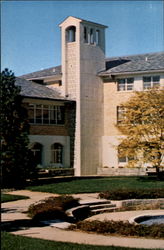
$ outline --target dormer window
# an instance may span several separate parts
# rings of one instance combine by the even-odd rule
[[[66,31],[66,38],[67,42],[75,42],[76,38],[76,27],[75,26],[71,26],[67,28]]]

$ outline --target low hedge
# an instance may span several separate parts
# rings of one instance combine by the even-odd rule
[[[164,198],[164,189],[160,188],[162,189],[143,189],[145,190],[137,189],[123,189],[111,190],[103,192],[102,191],[99,195],[100,198],[114,200],[118,200],[135,199],[151,199]]]
[[[130,236],[147,237],[160,238],[164,238],[164,229],[163,224],[155,224],[150,226],[144,225],[138,225],[132,224],[128,222],[118,221],[101,221],[96,220],[92,221],[81,221],[74,225],[71,225],[70,228],[72,230],[80,230],[88,232],[93,232],[103,234],[108,234],[126,236]]]
[[[28,211],[28,216],[32,218],[34,220],[41,220],[60,219],[66,219],[67,217],[66,213],[64,212],[68,209],[79,205],[79,199],[76,199],[71,196],[63,195],[64,196],[54,197],[50,197],[44,200],[42,200],[29,206]]]

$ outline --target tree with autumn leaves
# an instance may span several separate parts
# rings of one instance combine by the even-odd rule
[[[122,104],[121,107],[124,108],[124,116],[121,122],[117,126],[120,131],[124,135],[120,141],[118,148],[119,155],[120,157],[127,156],[129,160],[128,161],[128,167],[139,167],[145,164],[156,168],[157,175],[160,176],[160,169],[163,163],[164,149],[164,88],[152,88],[145,91],[137,91],[127,102]]]

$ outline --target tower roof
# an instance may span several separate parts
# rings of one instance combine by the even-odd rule
[[[59,24],[60,28],[65,22],[67,22],[72,20],[85,23],[90,24],[97,26],[99,26],[103,28],[108,28],[108,26],[104,25],[94,22],[86,20],[76,17],[72,16],[68,16],[68,17],[64,19],[64,21]]]

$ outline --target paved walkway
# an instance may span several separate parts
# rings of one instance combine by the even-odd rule
[[[60,229],[54,227],[48,226],[43,227],[34,227],[22,230],[19,230],[11,233],[21,235],[34,238],[38,238],[56,241],[69,242],[75,243],[97,245],[112,246],[119,246],[139,248],[144,248],[151,249],[155,248],[160,249],[164,249],[164,240],[138,238],[117,237],[100,235],[92,233],[88,233],[71,231]],[[23,195],[31,197],[29,198],[31,199],[15,201],[6,203],[2,203],[2,221],[11,221],[25,219],[29,219],[25,213],[21,213],[27,211],[28,206],[33,203],[51,196],[59,196],[57,195],[48,193],[34,192],[23,190],[19,191],[14,191],[9,193],[12,194]],[[101,214],[91,217],[90,220],[94,219],[105,220],[103,219],[109,220],[107,219],[118,220],[128,220],[140,214],[156,214],[160,211],[160,213],[164,214],[164,211],[160,210],[156,210],[149,211],[143,211],[118,212]],[[79,194],[74,196],[81,198],[83,200],[97,199],[97,194]]]

